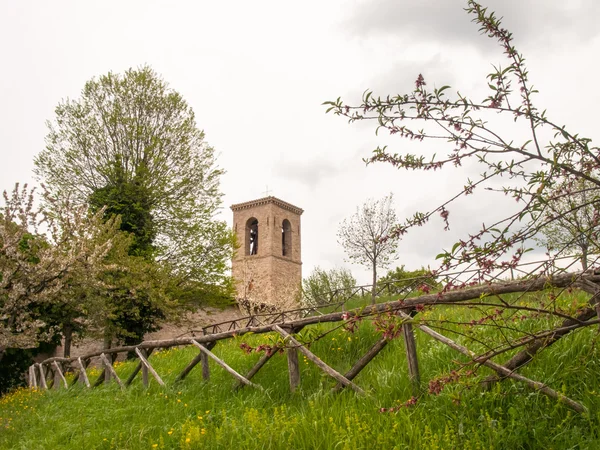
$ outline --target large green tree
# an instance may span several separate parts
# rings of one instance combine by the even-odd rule
[[[232,288],[225,271],[234,245],[233,235],[224,222],[214,219],[221,202],[218,179],[223,172],[216,164],[214,149],[204,142],[204,133],[197,127],[193,111],[183,98],[149,67],[145,66],[120,74],[109,73],[86,83],[79,99],[62,101],[57,107],[55,120],[48,123],[49,131],[46,140],[46,148],[35,158],[35,172],[56,198],[66,198],[95,207],[107,206],[106,216],[114,214],[122,216],[122,229],[135,235],[130,253],[157,261],[169,267],[178,279],[174,284],[174,293],[201,285],[210,286],[210,291],[226,295]]]

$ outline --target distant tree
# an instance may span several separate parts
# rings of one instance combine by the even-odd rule
[[[405,266],[403,265],[392,270],[388,271],[386,275],[378,280],[378,287],[389,295],[404,294],[409,294],[414,291],[425,291],[441,289],[442,285],[436,279],[432,274],[430,270],[423,267],[420,269],[409,271],[405,270]]]
[[[580,259],[583,270],[588,270],[588,254],[599,251],[600,217],[600,187],[583,179],[576,179],[570,178],[556,188],[552,193],[543,217],[545,224],[541,227],[540,232],[536,237],[536,241],[553,252],[576,255]]]
[[[393,194],[391,194],[378,201],[368,200],[349,219],[345,219],[340,225],[338,232],[338,241],[344,249],[350,261],[358,264],[370,266],[372,271],[372,288],[371,301],[375,304],[377,275],[377,268],[385,268],[396,256],[398,238],[391,235],[397,224],[397,218],[392,206]]]
[[[70,198],[77,204],[90,206],[94,212],[103,207],[106,220],[117,215],[121,218],[121,229],[133,235],[128,254],[158,262],[171,272],[170,292],[189,297],[188,289],[196,295],[203,286],[208,288],[199,298],[232,296],[232,284],[226,270],[236,240],[224,221],[214,219],[223,197],[219,190],[219,178],[223,171],[216,166],[214,149],[204,142],[204,134],[196,125],[193,111],[181,96],[169,87],[151,68],[145,66],[138,69],[129,69],[123,74],[109,73],[87,82],[78,100],[65,100],[57,106],[55,122],[49,123],[45,149],[35,158],[35,171],[54,198]],[[153,307],[144,294],[133,286],[122,290],[118,311],[121,327],[125,326],[130,334],[141,336],[143,332],[153,329],[165,314]],[[127,299],[127,292],[136,292],[135,298]]]
[[[348,294],[353,287],[356,286],[356,281],[349,270],[344,268],[334,268],[327,270],[322,269],[317,266],[313,270],[309,276],[302,281],[303,291],[303,302],[309,305],[324,305],[332,302],[341,295]]]

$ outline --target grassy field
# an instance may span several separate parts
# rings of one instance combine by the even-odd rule
[[[199,366],[184,381],[174,385],[174,378],[198,352],[193,348],[174,349],[153,354],[150,361],[169,386],[164,389],[152,380],[148,390],[143,387],[139,378],[123,393],[114,382],[91,391],[80,386],[67,390],[40,391],[25,389],[16,391],[0,399],[0,449],[218,449],[229,448],[302,449],[589,449],[600,448],[600,351],[597,344],[597,329],[588,328],[566,337],[539,356],[521,373],[548,385],[585,405],[590,414],[579,415],[518,383],[503,381],[488,392],[480,388],[477,383],[490,372],[484,368],[445,386],[439,395],[428,394],[428,382],[459,368],[463,357],[422,333],[416,332],[422,380],[422,391],[414,405],[401,406],[412,397],[402,339],[394,339],[354,381],[371,394],[363,398],[350,391],[333,394],[329,390],[335,383],[301,355],[301,388],[293,395],[289,390],[285,354],[275,355],[253,380],[265,388],[265,393],[249,388],[233,392],[234,379],[221,368],[212,365],[210,382],[202,382]],[[332,324],[304,330],[304,339],[312,339],[327,332],[309,348],[338,371],[345,372],[381,336],[370,321],[364,320],[353,334]],[[241,373],[245,373],[261,355],[254,353],[247,355],[239,348],[242,341],[254,347],[276,340],[273,335],[254,335],[219,343],[212,351]],[[468,322],[489,313],[489,309],[440,307],[423,313],[428,320],[455,330],[465,328],[453,322]],[[516,327],[532,331],[548,325],[551,319],[537,317],[506,320]],[[498,329],[482,327],[469,335],[481,341],[498,339]],[[577,308],[584,298],[573,293],[562,300],[564,308]],[[116,368],[121,377],[127,377],[136,363],[117,363]],[[532,304],[541,300],[542,293],[525,299]],[[467,337],[456,334],[452,337],[467,344]],[[98,369],[89,369],[90,377],[98,374]],[[478,344],[469,343],[476,351]]]

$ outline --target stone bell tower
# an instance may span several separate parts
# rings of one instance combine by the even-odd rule
[[[239,247],[232,261],[232,274],[236,284],[238,301],[245,299],[255,304],[264,304],[273,306],[280,310],[296,308],[300,299],[302,275],[301,270],[301,228],[300,217],[304,210],[272,196],[232,205],[234,230],[237,236]]]

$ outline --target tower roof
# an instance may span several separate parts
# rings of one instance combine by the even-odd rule
[[[303,209],[300,208],[289,203],[279,199],[273,196],[269,196],[254,200],[236,204],[230,206],[232,211],[237,211],[267,204],[272,203],[283,209],[287,210],[296,214],[300,215],[303,213]]]

